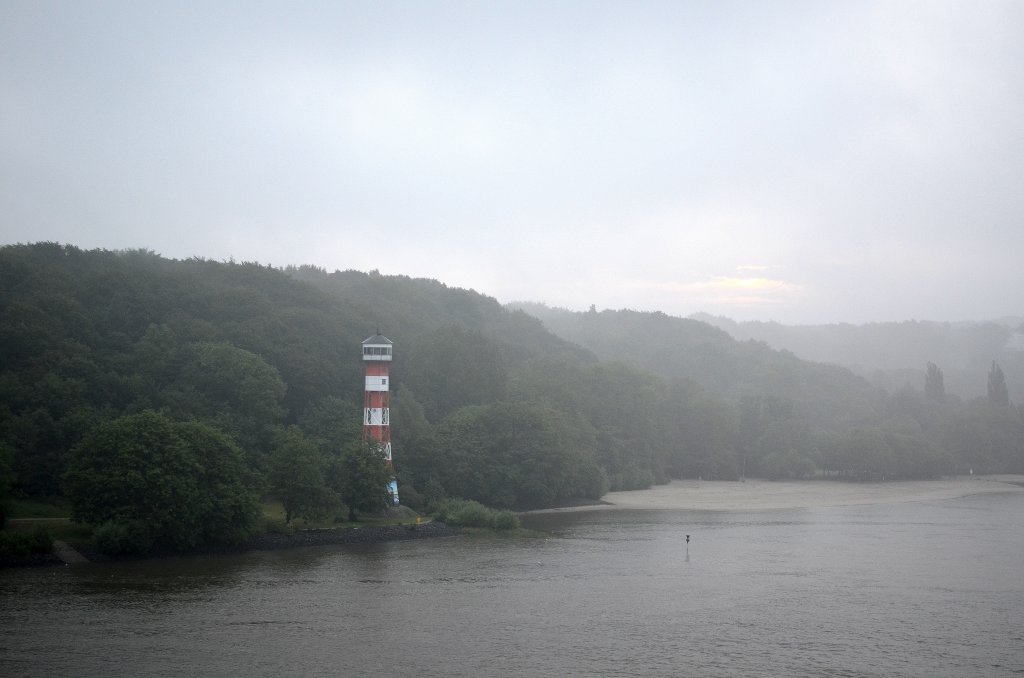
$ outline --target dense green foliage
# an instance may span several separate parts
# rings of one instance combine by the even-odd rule
[[[8,503],[10,495],[14,482],[13,466],[15,454],[13,447],[6,443],[0,443],[0,530],[5,526],[8,513]]]
[[[36,554],[46,554],[51,552],[53,539],[45,527],[37,526],[30,532],[16,532],[0,531],[0,557],[15,558],[22,558]]]
[[[349,509],[349,518],[354,521],[357,517],[356,511],[376,512],[392,504],[392,497],[387,485],[392,475],[386,465],[384,451],[380,444],[372,441],[366,443],[358,442],[346,446],[336,464],[332,483]]]
[[[278,433],[269,465],[269,479],[271,491],[281,502],[285,511],[285,522],[289,523],[296,517],[319,520],[327,517],[338,508],[340,497],[326,482],[327,461],[316,444],[308,440],[297,426],[291,426]]]
[[[593,451],[593,436],[588,437],[563,414],[555,410],[521,402],[499,402],[492,405],[465,407],[443,420],[439,427],[429,465],[446,490],[455,495],[501,507],[549,507],[560,499],[570,497],[599,497],[607,488]]]
[[[144,553],[154,549],[182,550],[208,544],[241,542],[253,530],[258,510],[257,496],[248,483],[250,476],[240,449],[228,436],[209,426],[194,422],[175,422],[158,413],[149,411],[108,421],[91,430],[72,450],[65,480],[74,520],[98,526],[97,540],[106,551]]]
[[[840,367],[810,363],[756,341],[735,341],[722,331],[697,321],[632,311],[576,313],[530,306],[543,321],[473,291],[453,289],[435,281],[303,267],[279,270],[257,264],[167,260],[149,252],[88,251],[47,243],[0,247],[0,490],[37,498],[72,494],[78,518],[93,524],[110,547],[141,548],[151,543],[171,548],[232,539],[249,529],[247,501],[238,498],[227,522],[210,519],[196,496],[221,489],[196,473],[208,463],[196,449],[216,449],[226,474],[246,472],[246,498],[262,492],[282,501],[289,518],[337,515],[342,506],[369,513],[387,504],[385,463],[361,438],[362,363],[359,343],[378,327],[395,342],[391,422],[398,480],[403,501],[415,508],[436,508],[452,495],[508,510],[549,506],[682,477],[732,479],[745,475],[795,479],[821,473],[850,478],[913,478],[963,471],[1024,471],[1024,413],[1002,394],[1007,378],[992,365],[992,397],[965,402],[952,394],[936,400],[911,387],[888,392]]]

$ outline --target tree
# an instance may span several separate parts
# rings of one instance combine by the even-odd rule
[[[706,479],[730,479],[737,478],[740,470],[735,457],[736,441],[738,429],[738,417],[735,412],[716,399],[707,396],[693,399],[684,415],[687,428],[683,442],[687,448],[686,464],[680,469],[685,477],[702,477]]]
[[[943,403],[946,397],[943,374],[941,369],[934,363],[928,361],[925,381],[924,392],[927,399],[935,403]]]
[[[14,450],[10,445],[0,442],[0,530],[4,527],[6,522],[7,508],[7,503],[10,491],[14,483],[13,465],[15,456]]]
[[[810,458],[793,449],[784,451],[780,450],[772,452],[765,456],[762,466],[766,478],[773,479],[782,479],[787,478],[800,479],[812,476],[816,470],[816,466]]]
[[[180,422],[175,425],[176,432],[186,447],[196,458],[199,473],[196,479],[199,496],[201,522],[198,529],[198,544],[231,544],[243,542],[255,528],[260,509],[257,490],[259,481],[246,465],[244,453],[228,435],[211,426],[198,422]]]
[[[333,475],[333,484],[344,502],[349,508],[349,518],[353,521],[357,520],[357,511],[370,513],[380,511],[391,505],[392,496],[387,484],[391,481],[391,473],[386,464],[383,446],[375,441],[360,442],[347,445]]]
[[[338,457],[343,446],[354,440],[362,439],[362,409],[360,403],[335,396],[325,396],[310,405],[300,417],[299,426],[308,438],[318,444],[323,454],[330,459]],[[392,410],[396,409],[392,403]]]
[[[490,405],[461,408],[445,419],[439,427],[435,443],[433,472],[450,495],[499,507],[535,508],[550,505],[557,500],[581,496],[597,498],[608,488],[608,480],[598,466],[592,440],[573,421],[557,410],[528,403],[502,401]]]
[[[417,509],[423,506],[425,499],[421,494],[432,474],[434,429],[426,418],[423,408],[409,388],[403,387],[391,398],[391,434],[396,457],[395,462],[395,470],[402,492],[403,503]]]
[[[893,453],[893,476],[897,478],[915,479],[939,477],[953,472],[952,456],[922,436],[893,431],[885,432],[885,439]]]
[[[259,505],[240,448],[226,435],[209,426],[193,422],[177,423],[161,414],[149,411],[101,424],[72,449],[69,468],[64,478],[74,520],[95,526],[106,550],[144,552],[154,549],[187,550],[204,544],[239,542],[254,530]]]
[[[246,452],[251,465],[256,468],[262,468],[268,451],[273,442],[276,427],[286,414],[281,404],[287,388],[276,369],[256,354],[227,343],[200,342],[187,347],[190,355],[182,370],[176,386],[180,389],[173,407],[181,413],[205,420],[231,435]]]
[[[296,517],[319,519],[325,517],[338,506],[338,496],[325,482],[325,461],[316,444],[306,439],[298,427],[291,426],[277,434],[270,460],[269,478],[271,492],[284,504],[286,524]]]
[[[998,405],[1009,406],[1009,396],[1004,374],[999,365],[994,360],[988,376],[988,384],[987,389],[989,402],[994,405]]]
[[[403,383],[414,389],[423,406],[428,419],[435,422],[461,407],[468,405],[490,403],[503,398],[507,389],[508,376],[505,358],[497,344],[478,331],[468,330],[456,324],[435,331],[419,339],[409,352],[409,358],[402,363],[405,368]]]

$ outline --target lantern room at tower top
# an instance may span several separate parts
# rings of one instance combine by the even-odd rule
[[[363,360],[368,362],[372,361],[377,362],[385,361],[389,363],[392,359],[392,342],[388,339],[378,333],[368,338],[362,342]]]

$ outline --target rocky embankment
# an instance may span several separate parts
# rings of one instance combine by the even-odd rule
[[[65,564],[59,557],[52,553],[46,553],[44,554],[33,554],[22,556],[0,556],[0,569],[12,568],[35,567],[53,566]]]
[[[305,530],[289,533],[262,533],[253,536],[244,546],[244,550],[273,550],[309,546],[343,544],[369,544],[393,541],[456,536],[460,533],[458,529],[439,522],[430,522],[417,525],[367,526],[358,527]]]
[[[416,525],[367,526],[305,530],[289,533],[264,533],[256,534],[243,544],[230,547],[209,547],[198,550],[192,554],[236,553],[257,550],[276,550],[323,545],[358,544],[371,544],[407,540],[458,536],[460,529],[438,522],[430,522]],[[0,568],[44,566],[115,560],[133,560],[183,555],[168,553],[154,553],[147,556],[111,556],[93,551],[84,543],[76,547],[55,540],[53,553],[13,557],[0,557]]]

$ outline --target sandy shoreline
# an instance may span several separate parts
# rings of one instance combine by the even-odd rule
[[[827,481],[780,482],[750,479],[743,482],[680,480],[645,490],[610,492],[601,498],[606,504],[550,509],[542,512],[623,509],[675,509],[733,511],[763,510],[894,503],[950,499],[976,494],[1003,492],[1024,492],[1024,475],[960,477],[945,480],[874,483],[858,483]]]

